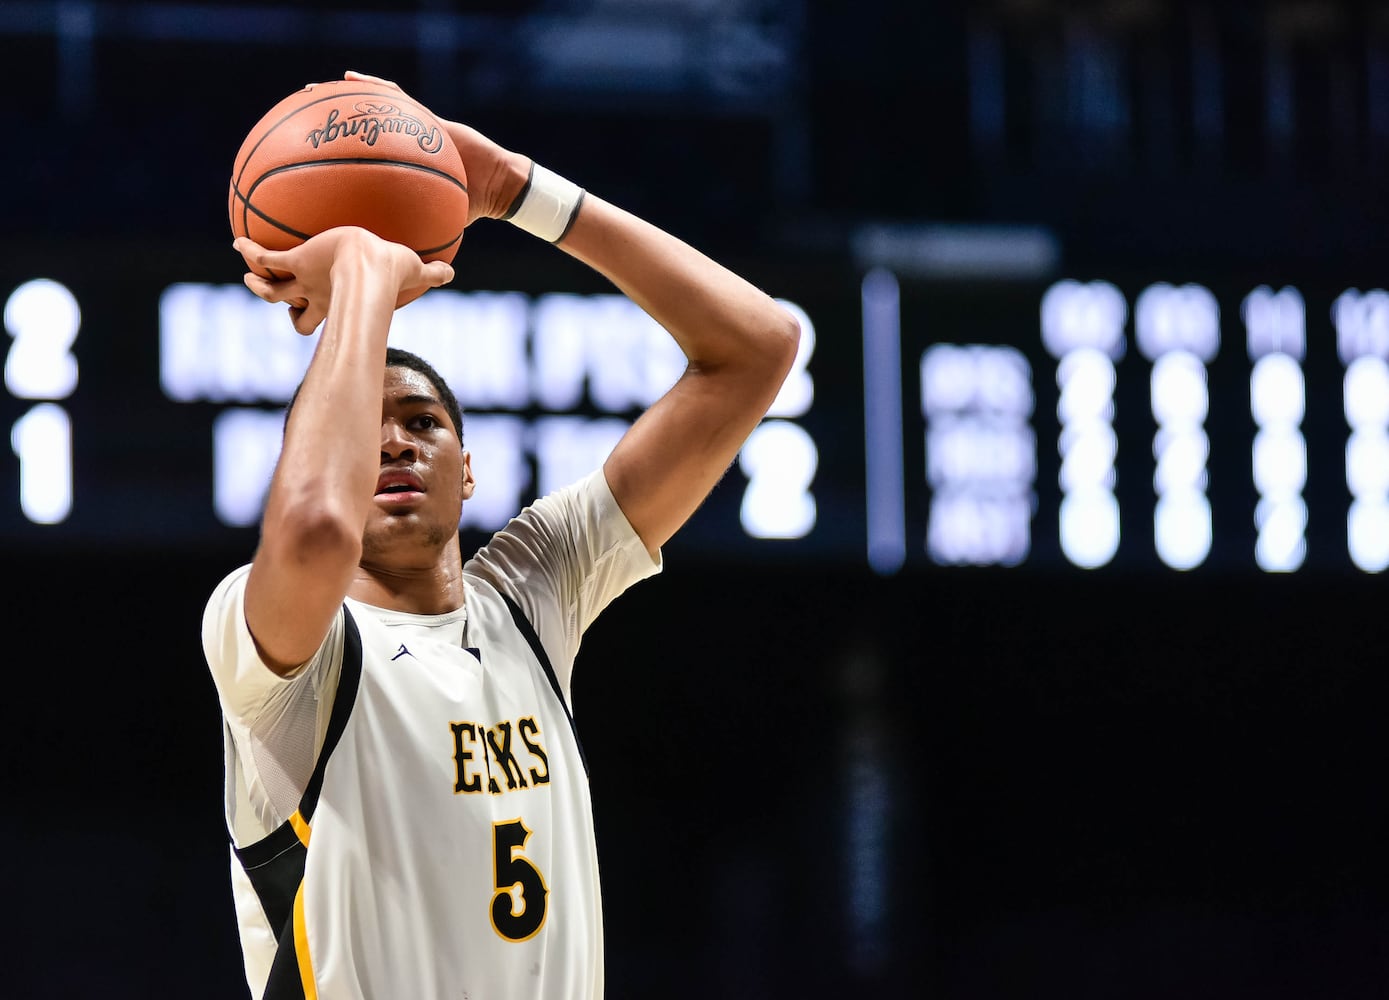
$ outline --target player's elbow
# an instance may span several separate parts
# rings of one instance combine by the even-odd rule
[[[776,344],[780,359],[785,372],[789,371],[798,352],[802,335],[802,329],[798,318],[789,310],[782,306],[776,305],[776,321],[769,336]]]
[[[272,547],[285,562],[300,566],[339,566],[354,565],[360,560],[362,548],[362,526],[345,512],[329,504],[286,504],[286,509],[272,521],[268,518],[262,529],[262,547]]]
[[[717,349],[691,356],[686,374],[716,381],[724,391],[734,393],[751,408],[759,400],[771,401],[791,371],[799,350],[802,333],[800,324],[792,311],[768,299],[765,306],[745,310],[738,315],[737,323],[728,329],[729,336],[716,341]]]
[[[779,387],[791,370],[799,350],[802,333],[799,321],[789,310],[778,304],[774,304],[767,317],[758,342],[763,345],[763,352],[768,378]]]

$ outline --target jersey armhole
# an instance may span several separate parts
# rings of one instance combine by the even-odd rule
[[[503,599],[517,628],[526,640],[540,664],[555,696],[561,707],[569,724],[586,776],[590,773],[588,765],[572,714],[548,655],[537,633],[517,602],[501,590],[497,590],[498,595]]]

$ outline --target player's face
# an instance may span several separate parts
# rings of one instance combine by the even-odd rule
[[[405,547],[435,550],[457,536],[462,502],[473,491],[470,464],[448,412],[428,378],[406,367],[387,367],[384,378],[379,470],[373,507],[364,532],[364,557],[377,558]]]

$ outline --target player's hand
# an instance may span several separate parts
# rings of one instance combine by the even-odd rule
[[[232,243],[252,270],[244,275],[244,283],[257,296],[267,302],[288,304],[294,329],[302,335],[312,334],[327,316],[331,307],[335,265],[353,255],[363,260],[369,275],[388,284],[397,308],[421,296],[427,289],[449,283],[455,274],[451,265],[440,261],[424,262],[413,249],[387,241],[359,227],[339,227],[320,233],[296,247],[281,251],[269,250],[243,236]],[[257,270],[284,276],[276,279],[264,278]]]
[[[508,150],[471,127],[435,114],[449,134],[459,152],[466,173],[469,198],[468,225],[480,218],[501,218],[519,195],[525,184],[529,172],[530,158]],[[348,70],[345,79],[388,87],[408,97],[404,90],[392,81]]]

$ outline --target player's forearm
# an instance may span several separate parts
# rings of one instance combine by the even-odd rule
[[[292,409],[262,522],[261,540],[247,584],[245,600],[246,621],[265,664],[283,675],[309,658],[318,647],[346,593],[361,555],[362,537],[379,463],[380,419],[385,350],[394,286],[386,286],[370,273],[370,258],[358,256],[357,262],[338,268],[345,258],[334,259],[332,302],[319,342]]]
[[[394,305],[395,284],[380,272],[389,264],[368,253],[341,254],[333,266],[333,299],[327,320],[287,426],[283,451],[268,500],[263,531],[268,534],[279,530],[321,544],[340,536],[349,549],[359,543],[379,470],[380,404],[386,341]]]

